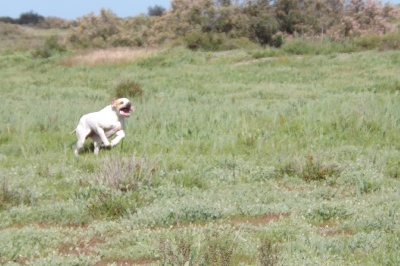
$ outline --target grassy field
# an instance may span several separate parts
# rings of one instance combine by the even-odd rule
[[[321,55],[292,55],[271,50],[238,50],[223,52],[192,52],[180,47],[163,50],[123,51],[104,52],[96,62],[99,53],[79,55],[56,55],[47,59],[34,58],[28,51],[5,51],[0,54],[0,188],[0,265],[280,265],[400,265],[400,51],[369,51],[349,53],[328,53]],[[97,158],[90,150],[89,140],[83,154],[77,158],[72,155],[76,136],[71,133],[82,114],[99,110],[109,104],[118,84],[128,80],[140,83],[144,95],[131,99],[138,110],[127,120],[125,141],[112,150],[101,150]]]

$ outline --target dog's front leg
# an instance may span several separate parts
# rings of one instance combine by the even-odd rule
[[[125,134],[123,130],[120,130],[116,132],[116,136],[111,142],[111,147],[113,147],[119,143],[125,136]]]
[[[103,143],[104,147],[109,147],[110,145],[110,143],[106,136],[104,131],[101,127],[97,127],[96,130],[97,135],[98,135]]]

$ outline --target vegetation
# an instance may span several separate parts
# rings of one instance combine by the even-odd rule
[[[207,24],[197,12],[191,13],[205,29],[190,23],[188,33],[177,32],[177,38],[168,46],[153,48],[108,48],[119,42],[127,22],[134,28],[125,40],[130,42],[132,36],[146,47],[154,36],[141,34],[166,18],[175,19],[174,10],[187,2],[180,0],[160,16],[141,16],[125,21],[118,18],[108,24],[103,19],[113,17],[112,11],[103,11],[101,17],[93,16],[91,21],[109,35],[87,34],[81,45],[91,49],[95,42],[100,49],[74,50],[61,40],[67,31],[20,27],[7,23],[0,30],[1,97],[0,114],[0,265],[124,265],[398,265],[400,236],[400,94],[398,32],[358,34],[350,38],[325,38],[329,30],[323,30],[325,37],[307,36],[308,26],[301,35],[298,22],[306,19],[301,12],[289,17],[283,13],[273,18],[282,35],[272,35],[272,41],[284,40],[280,45],[256,45],[250,40],[269,40],[270,35],[257,34],[269,29],[265,23],[254,18],[250,39],[234,26],[228,35],[221,31],[227,27],[225,23],[213,24],[217,28],[205,31]],[[126,121],[126,139],[113,149],[103,149],[95,157],[89,140],[79,158],[72,155],[76,139],[72,133],[81,115],[101,109],[118,96],[130,97],[136,110]],[[216,1],[205,10],[208,18],[217,7],[228,17],[242,7],[227,1]],[[246,5],[247,15],[265,11]],[[188,47],[197,38],[205,42],[205,46]],[[293,1],[275,1],[283,9]],[[282,33],[283,20],[288,30]],[[205,39],[213,43],[210,49]],[[183,19],[191,14],[181,13]],[[232,19],[232,26],[240,23]],[[83,30],[79,25],[73,31]],[[222,14],[218,18],[228,21]]]
[[[124,46],[151,46],[174,42],[190,39],[188,44],[189,48],[215,51],[215,36],[220,36],[217,40],[229,43],[237,39],[244,38],[264,46],[279,47],[284,44],[285,39],[295,37],[342,40],[346,38],[360,37],[372,34],[379,35],[397,31],[394,21],[399,19],[399,10],[388,4],[383,5],[379,2],[374,0],[368,1],[357,0],[353,1],[329,0],[304,0],[254,1],[172,0],[170,10],[163,10],[158,7],[149,8],[149,16],[120,19],[111,10],[101,10],[99,17],[93,14],[78,19],[78,26],[71,29],[68,41],[71,45],[87,47]],[[198,40],[199,45],[194,45],[193,40]],[[227,49],[230,45],[222,45]]]

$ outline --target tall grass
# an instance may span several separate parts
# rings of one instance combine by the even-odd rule
[[[222,52],[193,52],[180,48],[152,52],[123,63],[87,64],[65,54],[58,54],[48,58],[33,58],[29,52],[14,52],[1,54],[0,91],[3,101],[0,108],[0,263],[53,264],[97,264],[118,263],[136,264],[191,263],[201,265],[253,265],[266,263],[290,265],[321,264],[398,264],[399,212],[399,117],[399,74],[400,55],[398,51],[371,51],[344,53],[341,47],[334,53],[325,53],[322,45],[321,52],[292,55],[288,51],[265,50],[238,50]],[[116,87],[128,79],[139,82],[144,95],[132,101],[137,109],[126,121],[126,139],[115,148],[101,150],[98,157],[89,152],[75,158],[72,151],[76,140],[72,132],[82,114],[99,110],[110,103]]]

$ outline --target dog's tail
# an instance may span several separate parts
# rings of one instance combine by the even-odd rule
[[[72,132],[68,133],[71,134],[72,134],[76,132],[76,127]]]

